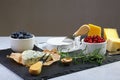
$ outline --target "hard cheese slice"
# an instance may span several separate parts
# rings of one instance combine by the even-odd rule
[[[36,63],[31,66],[30,65],[29,72],[29,73],[33,75],[37,75],[40,74],[42,67],[42,61],[41,63],[40,61]]]
[[[119,51],[120,49],[120,39],[109,39],[107,42],[107,50],[110,51]]]
[[[119,37],[116,29],[110,28],[104,28],[104,38],[107,40],[113,38],[114,39],[118,39]]]
[[[101,36],[101,27],[96,25],[90,24],[88,24],[90,28],[89,33],[88,31],[88,36],[92,36],[97,35]]]

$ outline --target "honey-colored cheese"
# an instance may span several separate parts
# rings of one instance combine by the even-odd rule
[[[107,50],[111,52],[112,51],[116,51],[120,50],[120,39],[115,39],[111,38],[113,39],[108,39],[107,44]]]
[[[40,61],[36,63],[31,66],[30,65],[29,72],[30,74],[35,75],[39,75],[41,71],[42,67],[42,61],[41,63]]]
[[[97,35],[101,36],[101,27],[96,25],[90,24],[88,24],[90,28],[89,33],[88,31],[88,36],[92,36]]]
[[[114,39],[118,39],[119,37],[116,29],[110,28],[104,28],[104,39],[108,40],[109,39],[113,38]]]

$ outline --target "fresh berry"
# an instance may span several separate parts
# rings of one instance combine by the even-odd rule
[[[13,32],[11,35],[12,38],[19,39],[25,39],[32,38],[34,36],[32,34],[24,31],[21,31],[17,32]]]
[[[85,37],[84,42],[93,43],[98,43],[105,42],[105,39],[97,35],[95,36],[96,35],[93,36],[89,36]]]

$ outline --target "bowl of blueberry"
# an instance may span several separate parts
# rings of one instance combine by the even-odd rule
[[[13,32],[10,36],[11,49],[16,52],[23,52],[24,50],[28,50],[33,49],[35,41],[34,40],[35,36],[32,34],[28,32],[23,31],[19,31],[17,32]]]

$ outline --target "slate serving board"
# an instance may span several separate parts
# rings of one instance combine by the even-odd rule
[[[25,80],[46,80],[50,78],[52,78],[63,75],[75,72],[80,71],[91,68],[99,66],[96,64],[89,63],[81,64],[73,64],[73,63],[69,66],[64,66],[59,62],[57,62],[48,67],[43,67],[41,74],[37,76],[33,76],[29,74],[28,69],[28,68],[19,64],[18,64],[14,61],[8,58],[6,58],[6,55],[12,54],[10,53],[13,52],[11,49],[8,49],[4,50],[0,50],[0,63],[2,64],[9,69],[21,77]],[[117,61],[119,61],[120,59],[120,55],[116,55],[112,56],[107,56],[105,61],[104,61],[102,65],[103,65]],[[35,46],[34,50],[35,49],[42,51],[43,50],[37,49]],[[78,50],[77,52],[79,52]]]

